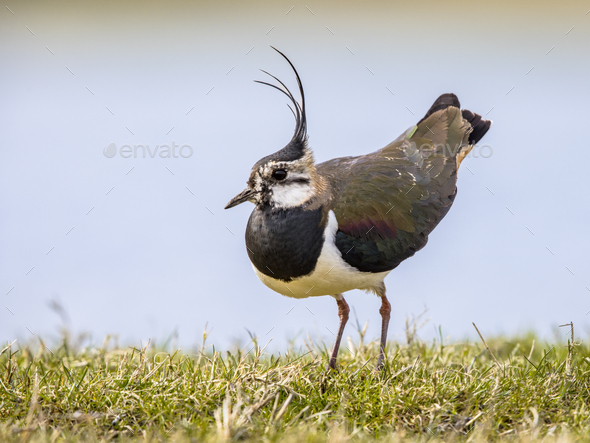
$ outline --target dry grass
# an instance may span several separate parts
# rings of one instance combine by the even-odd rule
[[[310,346],[310,351],[289,353],[285,356],[269,355],[257,346],[248,354],[240,352],[183,353],[150,348],[79,347],[66,340],[51,353],[38,344],[6,347],[0,357],[0,441],[69,441],[138,440],[215,441],[228,439],[300,442],[366,440],[396,441],[477,440],[534,440],[557,441],[586,440],[590,426],[590,351],[587,346],[575,343],[535,344],[532,336],[515,339],[497,338],[487,340],[488,351],[482,342],[443,344],[439,342],[427,343],[410,338],[406,344],[390,343],[385,369],[375,373],[377,343],[350,345],[340,353],[340,370],[327,373],[325,347]]]

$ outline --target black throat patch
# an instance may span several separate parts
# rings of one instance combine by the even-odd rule
[[[324,231],[328,218],[323,219],[322,209],[306,210],[302,208],[295,208],[281,209],[264,206],[253,211],[249,219],[246,231],[246,242],[249,258],[258,271],[270,277],[288,282],[295,278],[304,276],[309,274],[314,270],[324,242]]]

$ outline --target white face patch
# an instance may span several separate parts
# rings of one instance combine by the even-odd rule
[[[313,159],[309,156],[293,161],[277,161],[271,160],[253,169],[249,182],[249,187],[255,192],[251,201],[257,205],[261,204],[283,209],[298,207],[303,205],[313,198],[317,191],[315,185],[312,175],[315,170],[313,167]],[[275,176],[275,173],[281,170],[287,174],[282,173],[282,177]]]
[[[272,194],[271,199],[272,204],[276,207],[283,208],[297,207],[307,202],[315,194],[311,184],[311,180],[308,174],[289,173],[284,182],[280,182],[273,185],[271,189]],[[300,181],[292,181],[294,180],[302,180]]]

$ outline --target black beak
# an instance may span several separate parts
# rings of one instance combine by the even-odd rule
[[[238,205],[247,201],[256,193],[252,190],[253,189],[247,188],[231,200],[229,202],[225,207],[224,209],[228,209]]]

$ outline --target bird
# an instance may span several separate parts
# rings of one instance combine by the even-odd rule
[[[247,223],[245,234],[247,253],[256,275],[266,286],[280,294],[297,299],[320,296],[331,296],[337,301],[339,328],[328,363],[328,369],[336,369],[338,352],[350,309],[342,293],[358,288],[381,297],[381,333],[377,369],[381,369],[384,364],[388,328],[391,314],[391,305],[386,295],[385,277],[402,262],[424,247],[430,233],[449,211],[457,193],[457,171],[462,161],[490,128],[492,122],[473,112],[462,109],[456,94],[446,93],[438,97],[422,119],[382,149],[363,155],[343,157],[316,164],[308,140],[305,97],[301,79],[293,63],[284,53],[273,47],[287,61],[294,73],[300,96],[299,102],[285,84],[267,71],[261,70],[276,82],[255,81],[276,89],[288,97],[295,120],[295,131],[288,144],[276,152],[261,159],[252,166],[246,188],[224,207],[228,209],[248,201],[255,205]]]

